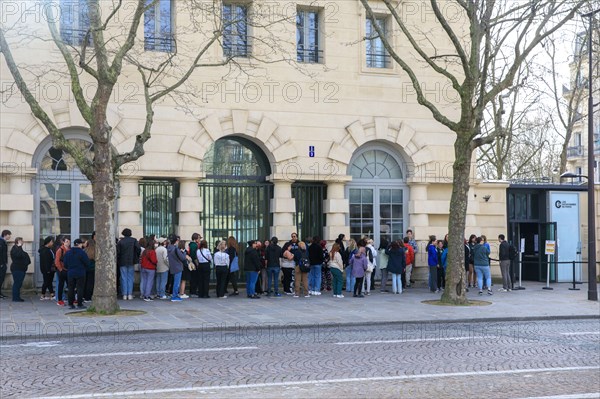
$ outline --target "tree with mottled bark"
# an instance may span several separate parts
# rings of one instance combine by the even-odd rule
[[[96,278],[93,302],[94,310],[108,315],[118,311],[116,291],[116,238],[114,212],[118,175],[121,170],[144,155],[144,145],[150,139],[154,118],[154,108],[164,97],[179,95],[193,95],[194,89],[185,86],[190,78],[198,69],[228,65],[242,73],[254,60],[272,62],[295,60],[293,56],[276,56],[277,51],[289,45],[268,31],[282,21],[289,21],[290,17],[285,15],[277,16],[270,9],[268,18],[262,18],[258,11],[245,22],[262,35],[255,39],[267,51],[263,54],[244,54],[243,67],[236,60],[237,53],[231,52],[216,59],[210,57],[209,49],[223,44],[224,33],[228,27],[238,23],[235,18],[226,22],[220,18],[223,4],[218,1],[201,2],[186,0],[174,2],[177,7],[186,8],[188,19],[184,25],[183,18],[178,18],[177,36],[154,38],[169,42],[168,51],[145,51],[143,41],[146,37],[138,37],[140,31],[144,33],[145,13],[157,5],[159,0],[116,0],[112,1],[88,0],[83,3],[87,10],[78,17],[89,21],[89,26],[82,36],[81,44],[74,44],[64,38],[57,24],[60,13],[68,11],[52,6],[32,9],[44,11],[44,17],[36,19],[47,24],[47,31],[34,35],[26,28],[18,27],[19,15],[11,26],[3,19],[0,29],[0,51],[14,81],[13,85],[22,95],[34,115],[44,126],[52,138],[54,147],[71,155],[81,171],[92,184],[96,238]],[[43,77],[44,73],[33,73],[30,66],[20,63],[13,55],[12,48],[37,39],[41,43],[50,42],[60,54],[62,63],[48,66],[53,72],[67,77],[72,97],[85,123],[94,148],[93,159],[88,159],[84,151],[67,139],[30,88],[36,78]],[[108,110],[114,93],[124,73],[131,75],[137,71],[145,105],[145,120],[129,152],[118,153],[111,144],[113,126],[109,123]],[[96,88],[92,99],[86,98],[82,83],[84,79],[93,80]],[[23,10],[24,20],[31,10]],[[24,8],[30,5],[26,2],[22,2]],[[71,8],[74,3],[64,3]]]
[[[514,86],[515,78],[521,66],[536,47],[546,38],[560,29],[586,5],[586,1],[563,0],[507,1],[483,0],[455,0],[453,8],[443,7],[448,3],[432,0],[412,6],[426,6],[430,9],[419,14],[434,17],[433,24],[404,14],[407,10],[404,2],[360,0],[366,11],[366,15],[390,57],[407,75],[416,93],[418,103],[427,108],[435,120],[455,134],[452,191],[449,209],[449,252],[445,291],[442,296],[442,302],[466,305],[463,240],[465,231],[469,184],[474,151],[482,145],[493,143],[497,136],[507,132],[495,130],[487,136],[482,128],[485,110],[493,100],[504,94]],[[448,102],[436,103],[428,98],[422,84],[434,74],[451,86],[458,99],[453,108]],[[501,77],[491,68],[492,60],[503,57],[506,67]],[[389,27],[376,24],[377,17],[383,14],[389,17]],[[401,49],[396,43],[403,44]]]

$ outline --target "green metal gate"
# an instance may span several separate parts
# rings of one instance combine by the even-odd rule
[[[300,239],[303,239],[309,236],[316,236],[323,237],[324,226],[326,225],[326,217],[323,211],[323,202],[326,198],[326,185],[321,183],[305,182],[292,183],[292,195],[295,199],[296,210],[295,221],[298,230],[297,232]]]
[[[178,221],[178,215],[176,211],[176,202],[179,195],[179,183],[174,180],[141,180],[139,183],[139,189],[143,204],[142,219],[143,231],[145,236],[153,235],[166,237],[170,234],[176,232]]]

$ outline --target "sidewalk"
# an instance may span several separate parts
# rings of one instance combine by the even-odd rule
[[[5,341],[46,341],[79,336],[119,335],[140,332],[195,331],[210,331],[223,329],[297,327],[307,326],[364,325],[408,322],[413,323],[476,321],[520,321],[542,319],[581,318],[600,318],[600,302],[587,301],[587,284],[579,285],[580,291],[569,291],[570,284],[552,284],[553,290],[543,290],[543,283],[525,282],[526,290],[505,293],[495,291],[493,296],[479,296],[471,289],[468,298],[492,302],[487,306],[453,307],[424,304],[420,301],[438,299],[440,295],[431,293],[424,287],[412,288],[399,295],[379,293],[378,289],[366,298],[354,298],[350,295],[342,299],[332,298],[330,293],[324,292],[322,296],[294,298],[287,296],[276,298],[247,299],[242,290],[240,296],[217,300],[212,289],[210,299],[191,298],[179,303],[164,301],[145,302],[137,298],[131,301],[118,301],[122,309],[143,310],[146,314],[138,316],[71,316],[68,307],[58,307],[54,301],[40,301],[38,297],[25,297],[25,303],[14,303],[7,299],[0,300],[0,340]]]

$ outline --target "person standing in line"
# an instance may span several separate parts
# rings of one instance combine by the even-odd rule
[[[309,282],[309,295],[321,295],[321,291],[322,269],[324,261],[323,250],[320,244],[321,239],[317,236],[314,236],[311,243],[308,249],[308,255],[310,266],[310,271],[308,276]]]
[[[371,239],[366,240],[366,253],[369,265],[367,270],[365,273],[365,284],[364,291],[367,296],[370,295],[372,284],[376,270],[377,266],[377,252],[375,249],[373,243],[375,242]],[[371,269],[371,271],[368,270]]]
[[[329,254],[330,259],[329,263],[329,267],[332,275],[332,281],[333,297],[338,298],[342,298],[345,296],[342,294],[343,280],[343,273],[344,265],[342,257],[340,251],[340,245],[335,242]]]
[[[43,282],[40,300],[52,300],[54,297],[54,292],[53,283],[55,272],[54,260],[55,256],[52,249],[54,245],[54,239],[51,235],[44,239],[42,247],[38,250],[40,262],[40,268],[43,278]],[[48,290],[48,296],[45,294]]]
[[[436,238],[433,234],[429,236],[429,241],[427,245],[428,262],[429,270],[429,288],[431,292],[439,293],[440,292],[439,288],[437,284],[437,278],[438,258],[436,244]]]
[[[320,291],[332,291],[332,276],[329,265],[330,260],[330,256],[329,252],[327,248],[327,240],[321,240],[320,243],[323,253],[324,263],[323,261],[322,272],[321,284]]]
[[[414,237],[414,235],[413,230],[409,229],[406,231],[406,235],[409,239],[408,244],[412,247],[413,251],[413,264],[412,266],[416,267],[416,255],[419,251],[418,249],[418,245]],[[414,284],[414,280],[409,280],[405,282],[407,285],[410,284]],[[405,248],[405,251],[407,251],[407,248]]]
[[[143,283],[145,283],[140,287],[142,299],[147,302],[154,301],[151,297],[152,291],[152,287],[154,284],[156,270],[158,262],[156,253],[154,240],[148,240],[145,249],[141,255],[140,264],[140,273],[144,275]]]
[[[403,242],[406,255],[406,264],[405,271],[404,275],[405,287],[410,288],[411,286],[411,276],[415,259],[414,248],[410,245],[408,237],[404,237]]]
[[[71,243],[69,238],[63,236],[61,245],[55,253],[55,267],[57,271],[58,277],[57,296],[56,294],[57,302],[57,306],[65,306],[63,298],[63,294],[64,288],[68,283],[68,271],[64,263],[64,258],[65,256],[71,248]]]
[[[437,244],[437,249],[436,247],[438,259],[437,274],[437,281],[438,289],[443,292],[445,287],[445,275],[446,267],[447,253],[448,249],[444,247],[444,241],[438,239]]]
[[[164,300],[168,299],[166,295],[166,286],[169,272],[168,255],[168,251],[166,247],[168,240],[164,237],[158,237],[155,252],[157,260],[156,273],[156,290],[158,299]]]
[[[68,296],[69,309],[75,309],[75,295],[77,292],[77,304],[79,309],[85,309],[84,303],[85,281],[85,277],[90,261],[87,255],[83,249],[83,241],[79,238],[74,240],[74,245],[65,255],[64,260],[64,264],[68,272],[68,285],[69,289]]]
[[[181,302],[182,300],[179,294],[180,290],[181,279],[183,268],[188,266],[185,249],[185,241],[180,239],[176,236],[172,236],[168,254],[169,272],[173,277],[173,283],[171,299],[172,302]]]
[[[487,241],[487,237],[485,235],[481,235],[482,243],[483,246],[487,248],[490,254],[491,254],[491,249],[490,245]],[[489,254],[488,257],[488,266],[490,266],[490,271],[491,269],[491,260]],[[483,288],[486,289],[491,289],[491,286],[487,286],[485,280]]]
[[[200,297],[199,290],[200,283],[199,266],[199,261],[197,257],[197,253],[199,245],[201,238],[198,233],[193,233],[191,237],[191,241],[189,243],[189,254],[196,269],[190,271],[190,297],[193,298]]]
[[[282,251],[282,258],[281,265],[283,274],[282,285],[283,283],[284,292],[288,295],[294,295],[295,291],[294,277],[295,269],[296,264],[294,260],[294,253],[299,249],[298,242],[297,233],[291,233],[291,240],[284,244]]]
[[[84,301],[91,302],[92,300],[95,282],[95,269],[96,247],[95,237],[96,235],[95,230],[92,234],[90,239],[86,240],[84,246],[84,250],[90,261],[89,267],[86,271],[84,296]]]
[[[387,292],[386,288],[388,277],[388,272],[387,267],[389,258],[385,251],[389,248],[389,244],[386,238],[382,238],[380,244],[378,251],[378,265],[381,271],[381,277],[380,292],[383,293]]]
[[[236,240],[232,235],[227,240],[227,246],[228,244],[227,252],[229,256],[229,273],[225,285],[227,294],[227,289],[229,282],[231,282],[233,290],[232,296],[236,296],[239,295],[238,287],[237,282],[239,271],[238,245]]]
[[[294,253],[295,273],[294,271],[295,285],[295,292],[294,297],[299,299],[301,287],[303,287],[304,291],[304,297],[306,298],[310,297],[310,293],[308,281],[309,277],[309,272],[302,269],[301,265],[305,266],[309,266],[310,271],[310,263],[309,256],[305,242],[301,241],[298,244],[298,249]]]
[[[271,296],[271,294],[276,297],[280,297],[279,288],[279,276],[281,268],[281,262],[280,260],[283,256],[282,248],[278,244],[278,238],[275,236],[271,238],[270,243],[266,249],[267,271],[267,278],[268,282],[267,287],[267,296]]]
[[[352,267],[350,267],[350,261],[354,255],[358,252],[357,245],[356,241],[353,239],[348,240],[348,245],[346,249],[346,258],[348,262],[346,265],[346,292],[352,292],[354,286],[356,281],[354,276],[352,274]]]
[[[498,236],[499,244],[499,259],[500,267],[502,278],[502,288],[498,289],[498,291],[503,292],[511,291],[510,266],[510,247],[509,243],[505,239],[505,235],[501,234]]]
[[[259,299],[260,297],[255,291],[258,274],[260,270],[261,266],[259,255],[257,249],[257,241],[252,240],[247,242],[248,246],[244,253],[244,271],[246,275],[246,283],[247,297],[251,299]]]
[[[355,284],[353,290],[353,297],[358,297],[363,298],[362,290],[364,279],[365,272],[368,266],[368,260],[366,254],[366,248],[363,246],[361,246],[350,259],[350,266],[352,275],[355,279]]]
[[[133,300],[134,271],[134,265],[139,263],[139,257],[141,253],[141,247],[138,241],[132,237],[132,230],[126,227],[122,232],[123,237],[118,241],[117,248],[117,266],[119,267],[121,276],[121,287],[123,300]]]
[[[464,262],[465,272],[464,276],[465,284],[465,288],[466,292],[469,292],[468,276],[470,263],[471,254],[471,250],[469,246],[466,238],[464,238]]]
[[[7,242],[10,240],[12,233],[10,230],[4,230],[1,232],[0,243],[0,299],[6,298],[6,296],[2,294],[1,290],[4,283],[5,278],[8,266],[8,246]]]
[[[481,237],[476,237],[476,245],[472,248],[474,264],[477,276],[477,282],[479,291],[479,295],[483,295],[483,290],[484,278],[488,291],[488,295],[493,295],[491,288],[491,276],[489,263],[489,259],[490,251],[487,247],[483,245]]]
[[[258,294],[268,294],[268,273],[267,269],[268,267],[268,263],[266,251],[270,243],[269,239],[264,241],[265,242],[257,241],[257,248],[259,256],[261,263],[261,267],[259,275],[259,279]]]
[[[198,292],[199,298],[210,298],[209,293],[209,287],[211,271],[211,263],[213,259],[209,249],[208,248],[208,244],[206,240],[201,240],[199,246],[196,256],[198,260],[199,264],[198,270],[199,274],[199,290]]]
[[[399,294],[403,292],[402,283],[402,274],[405,268],[406,262],[406,257],[404,248],[401,245],[401,241],[394,241],[391,245],[385,252],[388,258],[387,265],[387,272],[391,274],[392,278],[392,293]]]
[[[475,234],[471,234],[468,241],[469,251],[470,256],[469,259],[468,283],[468,287],[471,288],[471,287],[475,288],[476,286],[476,273],[474,267],[473,253],[473,249],[476,244],[476,240],[477,236]]]
[[[10,254],[12,263],[10,268],[13,280],[12,295],[12,301],[15,302],[25,302],[21,297],[20,292],[28,267],[31,262],[29,254],[23,250],[23,237],[17,237],[11,250]]]
[[[214,255],[214,259],[216,279],[216,290],[217,298],[227,298],[227,295],[225,295],[226,288],[225,283],[226,285],[227,276],[229,272],[229,254],[226,252],[227,248],[227,244],[225,240],[221,240],[217,246],[217,250]]]

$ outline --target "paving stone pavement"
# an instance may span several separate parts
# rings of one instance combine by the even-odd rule
[[[221,299],[212,298],[208,299],[189,298],[180,303],[164,301],[145,302],[137,298],[131,301],[118,300],[122,309],[143,310],[146,314],[138,316],[73,316],[71,311],[51,301],[41,301],[35,296],[29,296],[24,303],[15,303],[5,300],[0,301],[0,340],[51,340],[54,336],[99,335],[129,335],[137,332],[186,330],[207,331],[214,329],[226,329],[289,326],[324,326],[358,324],[476,320],[522,320],[544,318],[600,317],[600,303],[587,300],[587,285],[579,286],[581,291],[569,291],[569,284],[553,284],[554,291],[541,290],[545,284],[526,282],[526,290],[502,293],[495,291],[493,296],[479,296],[473,292],[468,293],[468,298],[492,302],[489,306],[453,307],[427,305],[421,301],[440,298],[438,294],[430,293],[425,287],[411,288],[399,295],[381,293],[377,290],[366,298],[333,298],[330,292],[308,298],[294,298],[287,296],[254,300],[246,298],[243,291],[237,296]]]

